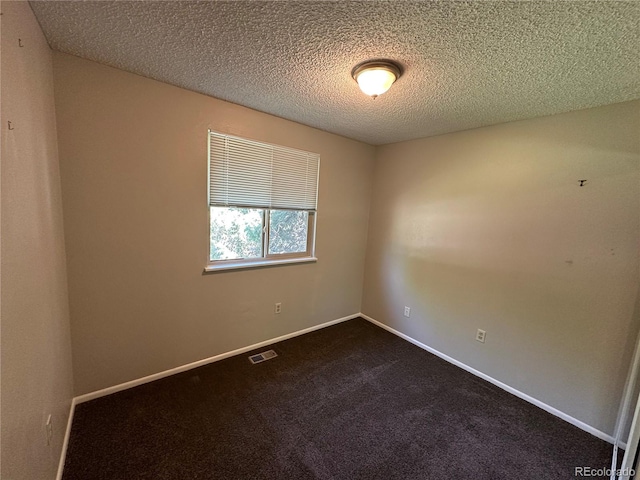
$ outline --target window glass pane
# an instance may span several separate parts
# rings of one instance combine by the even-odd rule
[[[276,254],[306,252],[307,248],[307,239],[308,231],[309,213],[305,211],[279,210],[270,210],[270,220],[269,243],[268,250],[270,254]]]
[[[262,257],[262,234],[264,210],[258,209],[227,207],[210,207],[210,260],[219,260]]]

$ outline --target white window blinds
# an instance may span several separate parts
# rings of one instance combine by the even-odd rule
[[[227,206],[305,210],[316,210],[320,159],[318,154],[243,139],[209,131],[209,206]]]

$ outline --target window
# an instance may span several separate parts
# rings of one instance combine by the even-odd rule
[[[257,142],[209,131],[209,189],[210,235],[209,263],[206,269],[210,271],[223,269],[308,261],[314,261],[315,227],[319,169],[319,155],[311,153]]]

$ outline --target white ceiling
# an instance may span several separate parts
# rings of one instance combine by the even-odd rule
[[[372,144],[383,144],[520,119],[557,113],[640,98],[640,3],[615,1],[523,1],[365,2],[343,1],[218,2],[148,1],[31,1],[31,5],[52,48]],[[392,58],[406,69],[401,79],[385,94],[374,100],[361,93],[350,75],[353,65],[372,58]]]

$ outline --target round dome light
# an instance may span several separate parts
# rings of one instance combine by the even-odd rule
[[[352,72],[352,76],[356,81],[364,93],[374,98],[386,92],[397,79],[401,76],[401,72],[399,66],[393,62],[385,60],[383,61],[376,61],[366,62],[355,67]]]

